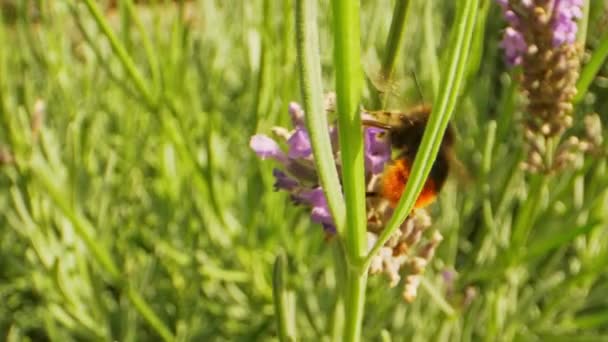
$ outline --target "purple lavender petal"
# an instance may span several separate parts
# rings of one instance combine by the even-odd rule
[[[510,26],[514,27],[518,27],[516,26],[519,25],[519,18],[515,12],[511,10],[506,10],[504,13],[504,17],[507,22],[508,22]]]
[[[273,171],[273,175],[276,180],[274,185],[275,191],[280,189],[289,191],[293,190],[299,186],[299,182],[282,171],[275,168]]]
[[[271,138],[265,135],[261,134],[257,134],[252,136],[250,140],[250,146],[254,151],[261,159],[265,159],[270,158],[277,160],[278,162],[285,163],[287,160],[285,153],[281,150],[278,144]]]
[[[333,225],[334,223],[333,219],[330,212],[325,196],[321,187],[317,187],[310,190],[305,190],[293,195],[292,198],[297,204],[303,204],[312,207],[311,212],[311,218],[313,222],[320,223],[326,225]]]
[[[553,0],[551,4],[546,5],[546,8],[553,8],[551,15],[550,29],[552,34],[552,42],[554,47],[558,47],[564,44],[571,44],[575,42],[577,31],[577,25],[576,20],[583,16],[582,10],[583,0]],[[509,24],[509,26],[505,31],[501,46],[504,48],[507,62],[511,65],[516,65],[521,63],[527,50],[527,45],[521,30],[526,31],[527,27],[521,27],[519,17],[513,9],[510,3],[514,3],[514,1],[502,0],[496,0],[497,4],[502,8],[504,17]],[[538,6],[537,1],[531,0],[521,0],[520,3],[526,10],[531,12],[534,6]]]
[[[292,176],[297,179],[301,182],[312,183],[318,182],[318,178],[316,170],[314,164],[311,160],[299,159],[289,159],[286,163],[286,171]]]
[[[378,174],[383,172],[385,164],[391,159],[391,149],[390,144],[387,140],[378,138],[378,134],[385,132],[383,129],[372,127],[365,129],[364,144],[365,142],[365,162],[366,170],[374,174]]]
[[[511,27],[506,27],[501,45],[501,46],[505,51],[506,61],[511,65],[517,65],[521,63],[524,55],[527,49],[527,45],[521,32],[516,30]]]
[[[572,43],[576,38],[577,25],[572,22],[568,22],[564,21],[564,22],[557,23],[554,27],[553,41],[553,45],[556,47],[560,46],[566,43]]]
[[[288,140],[289,148],[288,154],[289,158],[306,158],[310,156],[312,152],[311,145],[307,132],[302,128],[297,128],[295,132],[291,136]]]
[[[297,203],[302,204],[310,205],[311,206],[315,206],[321,204],[325,201],[325,196],[324,198],[323,190],[319,187],[313,189],[301,191],[300,193],[294,195],[294,199]]]
[[[311,220],[314,222],[324,224],[333,224],[333,219],[331,215],[327,206],[327,205],[323,206],[316,206],[312,208],[311,213]]]
[[[576,40],[577,26],[575,20],[582,17],[582,13],[581,6],[584,4],[579,0],[556,0],[553,16],[553,27],[554,33],[553,42],[554,46],[559,46],[566,43],[572,43]]]

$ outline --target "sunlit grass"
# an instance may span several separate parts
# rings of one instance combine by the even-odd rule
[[[272,163],[260,163],[248,147],[250,135],[288,121],[287,104],[301,99],[296,62],[294,4],[273,1],[229,2],[200,1],[136,3],[124,1],[113,9],[100,0],[97,19],[83,2],[63,1],[36,2],[0,1],[3,11],[0,39],[0,152],[15,160],[0,166],[0,259],[0,340],[95,340],[141,341],[177,338],[181,340],[268,340],[278,335],[273,304],[273,263],[281,248],[286,254],[283,284],[296,295],[295,329],[300,340],[330,339],[336,283],[332,252],[320,229],[282,193],[273,193]],[[484,340],[602,340],[608,338],[606,263],[608,259],[608,180],[606,154],[586,158],[580,168],[539,180],[541,193],[530,193],[535,181],[518,168],[523,156],[520,128],[521,104],[515,79],[504,66],[498,43],[504,24],[493,1],[481,1],[468,66],[452,119],[457,132],[456,152],[464,170],[454,173],[432,210],[433,222],[445,238],[425,275],[425,282],[414,304],[401,302],[401,288],[389,289],[383,277],[369,278],[363,326],[363,340],[471,341]],[[454,2],[412,0],[409,6],[403,47],[397,55],[392,80],[385,88],[387,108],[404,109],[421,101],[411,72],[416,72],[426,102],[441,98],[442,83],[457,15]],[[378,89],[369,88],[380,74],[394,4],[391,0],[361,2],[361,61],[364,73],[362,106],[369,107]],[[601,31],[602,11],[590,10],[588,37],[591,66],[584,69],[575,119],[593,110],[603,115],[608,109],[605,54],[607,31]],[[324,91],[336,89],[330,3],[322,0],[318,11],[320,56]],[[445,282],[444,271],[456,272],[454,282]],[[573,129],[583,130],[579,120]]]

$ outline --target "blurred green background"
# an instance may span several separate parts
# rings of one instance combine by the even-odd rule
[[[297,331],[302,340],[329,340],[336,283],[330,243],[325,242],[321,227],[311,224],[305,211],[292,205],[287,195],[273,192],[272,162],[260,162],[248,146],[250,135],[289,123],[287,103],[299,100],[294,35],[293,4],[289,1],[96,1],[97,15],[83,1],[1,0],[0,56],[0,341],[157,341],[164,325],[179,341],[276,340],[272,291],[272,263],[281,248],[288,256],[289,285],[297,295]],[[434,225],[446,237],[428,270],[415,303],[403,303],[400,287],[389,289],[385,277],[370,278],[363,330],[365,340],[426,341],[597,341],[608,340],[608,243],[608,177],[605,154],[587,157],[572,169],[542,180],[545,185],[533,204],[529,199],[530,179],[518,168],[523,157],[519,90],[506,69],[498,46],[504,24],[495,3],[485,0],[479,16],[466,86],[453,119],[457,134],[457,153],[467,176],[452,176],[432,210]],[[432,103],[440,78],[455,9],[453,2],[414,0],[393,81],[381,84],[377,76],[393,8],[392,0],[362,1],[362,64],[368,79],[364,108],[376,87],[389,94],[389,108],[404,109],[422,101],[411,73],[416,73],[424,101]],[[581,115],[596,111],[608,122],[608,69],[605,65],[582,103],[577,106],[573,133],[582,131]],[[320,1],[319,26],[325,93],[333,89],[331,13],[328,1]],[[588,55],[608,32],[605,4],[593,1],[587,40]],[[520,222],[526,210],[535,213],[524,227],[528,233],[515,244],[511,236],[514,222]]]

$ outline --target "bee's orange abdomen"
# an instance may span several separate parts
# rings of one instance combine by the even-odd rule
[[[385,171],[382,181],[382,197],[388,200],[391,206],[395,207],[399,201],[402,195],[410,174],[410,166],[408,160],[404,159],[397,159],[393,164],[389,165]],[[415,208],[422,208],[427,206],[435,200],[437,193],[437,188],[433,179],[428,178],[421,192],[414,205]]]

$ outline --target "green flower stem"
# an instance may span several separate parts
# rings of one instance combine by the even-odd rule
[[[520,211],[515,221],[512,233],[512,239],[511,244],[513,253],[511,256],[510,260],[514,260],[524,248],[529,234],[533,226],[545,194],[545,189],[548,183],[548,176],[544,175],[533,175],[531,180],[527,198],[524,202]]]
[[[579,103],[583,99],[596,76],[604,64],[608,55],[608,31],[602,37],[597,48],[593,53],[589,61],[582,70],[577,85],[577,94],[572,101],[575,103]]]
[[[340,234],[344,234],[345,220],[345,207],[338,174],[332,150],[328,126],[327,116],[324,110],[322,96],[323,90],[321,76],[321,69],[316,18],[316,1],[297,0],[295,9],[296,23],[296,43],[298,55],[298,66],[306,123],[312,146],[315,163],[323,189],[337,229]]]
[[[336,85],[339,132],[339,140],[341,153],[342,177],[346,207],[346,228],[341,236],[345,241],[346,254],[349,265],[347,272],[347,281],[345,292],[345,326],[344,341],[359,341],[365,300],[365,292],[367,277],[365,270],[360,267],[360,261],[365,257],[366,247],[365,183],[364,170],[363,138],[360,111],[360,101],[362,82],[362,74],[360,62],[360,29],[359,2],[348,0],[332,0],[334,37],[334,67],[336,74]]]
[[[135,65],[135,64],[129,55],[126,49],[121,43],[111,29],[96,3],[92,0],[84,0],[85,4],[101,30],[109,41],[112,48],[117,55],[120,61],[128,74],[132,79],[137,89],[145,99],[148,105],[152,107],[156,107],[156,103],[149,90],[143,77]]]
[[[339,342],[343,341],[344,323],[344,287],[346,283],[347,272],[347,263],[343,244],[337,239],[337,241],[332,244],[332,248],[334,263],[334,269],[336,280],[336,293],[332,317],[328,325],[327,332],[331,334],[331,341],[335,342]]]
[[[480,0],[465,0],[462,5],[463,9],[457,22],[455,39],[452,43],[447,70],[442,81],[437,103],[434,107],[413,165],[412,171],[403,194],[389,222],[365,260],[363,266],[367,268],[373,257],[402,223],[410,213],[417,198],[431,169],[433,162],[437,156],[442,139],[457,101],[460,89],[468,63],[467,63]]]
[[[345,291],[346,297],[345,309],[346,315],[346,322],[344,334],[344,341],[361,341],[362,322],[364,313],[365,295],[367,279],[367,273],[365,272],[361,273],[352,271],[349,272]]]
[[[363,143],[362,126],[359,106],[361,93],[361,81],[362,75],[360,63],[359,5],[357,1],[341,0],[332,0],[334,23],[334,64],[336,75],[336,84],[340,150],[341,150],[342,179],[346,204],[346,227],[343,236],[345,240],[348,259],[351,264],[365,255],[366,245],[365,189]]]

